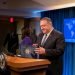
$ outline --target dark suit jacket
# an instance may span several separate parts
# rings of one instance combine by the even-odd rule
[[[51,33],[47,39],[45,43],[42,47],[44,47],[46,52],[46,54],[42,55],[40,55],[40,59],[41,58],[47,59],[52,62],[51,66],[50,64],[47,70],[47,75],[61,75],[62,73],[62,55],[64,51],[65,41],[64,43],[64,38],[62,33],[54,29]],[[41,33],[38,38],[38,41],[37,41],[39,45],[40,46],[41,46],[41,42],[43,35],[43,33]]]
[[[18,35],[17,34],[13,34],[13,36],[11,36],[11,33],[8,33],[6,37],[4,43],[4,47],[8,42],[8,47],[7,45],[8,49],[7,47],[8,51],[9,52],[13,54],[16,54],[16,49],[18,49]]]

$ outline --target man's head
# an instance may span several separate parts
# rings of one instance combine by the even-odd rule
[[[52,24],[52,22],[50,18],[45,17],[40,20],[40,25],[41,29],[44,34],[49,33],[53,27]]]

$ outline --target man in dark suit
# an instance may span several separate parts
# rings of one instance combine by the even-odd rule
[[[7,49],[9,53],[16,54],[16,49],[18,49],[18,35],[17,35],[15,30],[11,30],[10,33],[8,33],[5,39],[4,44],[4,48],[7,44]]]
[[[39,58],[48,59],[50,62],[51,60],[51,63],[48,67],[46,75],[62,75],[62,55],[64,52],[64,48],[65,44],[63,34],[60,32],[54,29],[52,23],[51,19],[50,19],[46,17],[44,19],[43,17],[40,21],[40,28],[41,26],[42,33],[40,33],[37,41],[39,46],[40,47],[35,49],[35,53],[39,54]]]

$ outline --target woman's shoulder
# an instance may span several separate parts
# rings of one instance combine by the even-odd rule
[[[31,39],[29,38],[31,37],[27,36],[23,39]]]

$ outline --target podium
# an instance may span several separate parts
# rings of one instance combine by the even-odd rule
[[[7,65],[9,68],[11,72],[11,75],[45,75],[46,73],[46,68],[49,66],[47,65],[52,63],[45,59],[36,59],[28,58],[24,58],[13,56],[15,57],[9,56],[7,56],[6,59]]]

